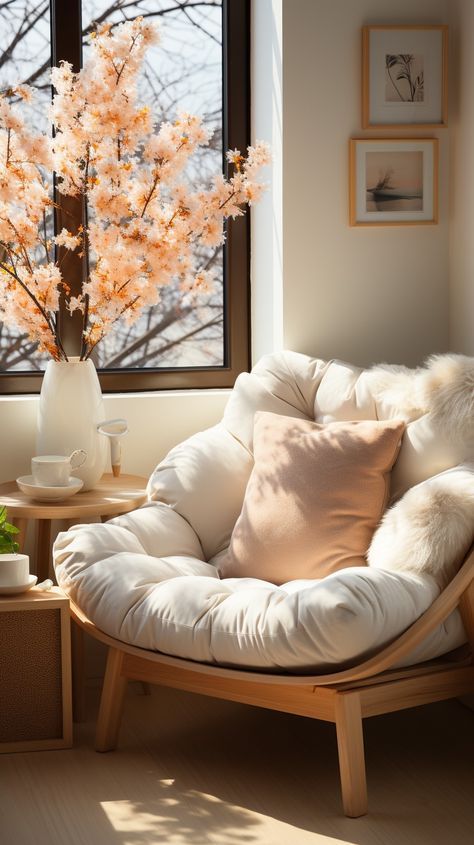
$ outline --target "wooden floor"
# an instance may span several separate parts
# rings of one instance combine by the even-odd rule
[[[5,845],[145,845],[160,843],[185,845],[403,845],[472,845],[474,836],[474,713],[456,700],[371,719],[365,729],[370,815],[353,821],[343,817],[341,812],[334,726],[325,723],[165,689],[154,688],[151,696],[144,696],[139,685],[129,685],[119,751],[101,756],[92,750],[97,691],[90,690],[89,722],[77,727],[74,750],[0,755],[0,842]]]

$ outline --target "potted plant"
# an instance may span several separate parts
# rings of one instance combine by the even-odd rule
[[[32,585],[36,579],[29,575],[29,559],[27,555],[18,553],[19,545],[15,537],[19,533],[19,529],[7,521],[7,510],[5,506],[0,506],[0,593],[11,593],[20,592]]]

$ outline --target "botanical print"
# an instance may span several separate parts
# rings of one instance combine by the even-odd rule
[[[423,153],[419,151],[393,151],[387,150],[378,152],[366,152],[366,212],[395,211],[423,211]]]
[[[385,59],[385,102],[413,102],[420,103],[424,101],[424,79],[423,56],[411,54],[386,54]]]

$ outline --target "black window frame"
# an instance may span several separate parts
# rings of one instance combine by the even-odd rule
[[[129,392],[205,388],[231,388],[238,374],[250,368],[250,211],[243,219],[226,221],[226,241],[223,254],[224,272],[223,313],[224,347],[224,361],[222,366],[99,370],[99,378],[103,392]],[[223,168],[226,167],[224,152],[230,148],[245,150],[250,142],[250,0],[222,0],[223,68]],[[62,60],[71,62],[74,70],[78,71],[82,63],[82,0],[50,0],[51,16],[51,61],[55,66]],[[43,373],[14,372],[0,372],[0,394],[31,394],[40,393]],[[61,336],[68,355],[79,355],[82,320],[79,313],[72,316],[60,310]],[[62,264],[74,294],[80,290],[83,270],[82,263],[74,253],[66,253]],[[78,200],[60,197],[60,207],[56,213],[56,228],[59,232],[64,224],[64,211],[75,216],[78,222],[84,222],[86,212]]]

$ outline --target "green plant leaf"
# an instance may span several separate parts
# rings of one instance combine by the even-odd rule
[[[3,528],[11,534],[17,534],[19,533],[19,529],[15,526],[7,522],[6,521]]]
[[[0,506],[0,553],[15,553],[19,550],[19,545],[13,538],[14,536],[19,534],[21,530],[7,521],[7,511],[6,506]]]

